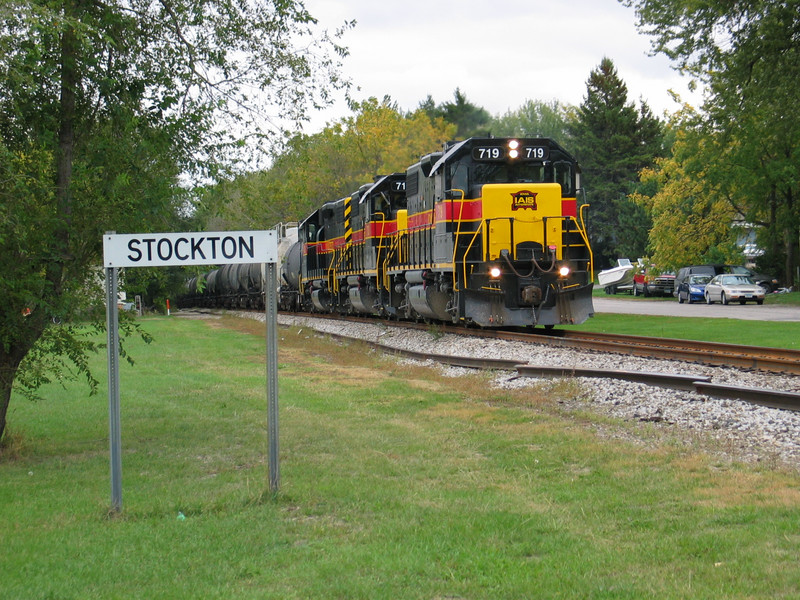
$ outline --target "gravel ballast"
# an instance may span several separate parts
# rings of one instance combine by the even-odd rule
[[[587,410],[631,422],[644,422],[690,444],[704,436],[717,441],[713,446],[728,459],[782,466],[800,471],[800,413],[763,407],[740,401],[722,400],[687,391],[679,391],[605,378],[577,378],[579,394],[561,400],[561,409],[572,412]],[[799,392],[800,377],[746,371],[734,368],[718,367],[675,361],[658,360],[554,347],[545,344],[513,342],[398,328],[387,324],[344,323],[325,319],[279,315],[279,325],[311,328],[320,332],[361,339],[388,347],[438,355],[485,358],[510,358],[522,364],[670,373],[709,377],[713,383]],[[553,385],[552,381],[518,376],[516,372],[498,372],[492,382],[499,388],[545,388]],[[459,376],[468,369],[440,366],[445,375]],[[264,313],[241,313],[246,317],[264,319]],[[610,435],[636,437],[630,432],[616,431]]]

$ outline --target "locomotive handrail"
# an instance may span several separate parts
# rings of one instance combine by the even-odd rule
[[[453,235],[453,251],[452,270],[454,274],[453,288],[455,292],[459,291],[458,287],[457,278],[455,277],[456,269],[456,258],[458,246],[458,240],[461,233],[460,229],[463,222],[462,216],[464,207],[465,191],[460,189],[452,189],[451,192],[461,192],[461,201],[459,207],[459,215],[456,230]],[[451,207],[451,224],[453,218],[452,203],[455,199],[450,197]],[[467,252],[465,252],[461,262],[466,263],[466,256]],[[465,273],[464,282],[466,282],[466,268]],[[471,247],[472,241],[468,248]]]
[[[487,219],[482,219],[480,225],[473,235],[463,255],[461,261],[463,272],[463,280],[466,286],[467,277],[466,266],[467,263],[466,258],[474,243],[481,231],[487,228]],[[455,248],[454,250],[454,255],[453,272],[456,273],[455,254]],[[454,280],[454,291],[458,291],[457,282]],[[484,240],[486,236],[484,232]],[[470,233],[469,231],[464,234]]]
[[[331,261],[331,263],[326,271],[326,276],[332,293],[338,293],[338,281],[335,276],[336,270],[336,265],[338,258],[339,252],[334,248],[334,255]]]
[[[381,250],[383,247],[384,242],[383,241],[384,236],[383,235],[385,229],[386,217],[384,213],[380,211],[376,211],[373,215],[380,215],[381,218],[379,222],[382,223],[381,230],[381,234],[379,238],[376,250],[376,255],[375,264],[377,269],[380,264]],[[382,282],[380,276],[379,278],[376,273],[376,283],[380,286]],[[364,234],[364,240],[366,243],[366,225],[365,223]],[[384,266],[384,273],[385,271],[385,264]],[[379,292],[381,289],[379,286]]]
[[[584,216],[584,209],[588,208],[590,204],[586,203],[581,205],[579,209],[580,221],[580,230],[583,239],[589,252],[589,276],[591,281],[593,281],[593,252],[586,233],[586,224]]]
[[[384,288],[388,290],[390,289],[389,276],[389,263],[394,253],[400,250],[399,255],[398,264],[403,264],[401,246],[403,238],[407,235],[408,229],[400,230],[398,229],[395,236],[392,239],[384,261],[383,275],[384,281]]]

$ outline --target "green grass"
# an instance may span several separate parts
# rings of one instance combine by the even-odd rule
[[[717,318],[702,318],[659,316],[628,314],[596,313],[594,317],[579,326],[565,326],[564,329],[597,332],[697,340],[725,343],[795,349],[800,349],[800,321],[796,322],[786,321],[780,322]],[[763,308],[759,306],[758,310],[768,310],[769,306],[800,306],[800,291],[784,294],[774,294],[767,297]],[[678,302],[675,298],[653,297],[649,298],[635,297],[625,293],[609,296],[600,289],[594,289],[593,296],[619,299],[634,302]]]
[[[745,345],[795,349],[800,349],[800,322],[778,322],[712,318],[708,319],[698,318],[605,313],[596,313],[594,317],[580,325],[563,327],[563,329],[596,332],[696,340]]]
[[[14,397],[10,415],[16,454],[0,460],[0,598],[349,598],[464,598],[475,599],[562,598],[794,598],[800,595],[799,535],[800,476],[764,464],[758,469],[726,462],[702,451],[703,443],[688,447],[671,439],[668,430],[648,424],[631,425],[560,411],[558,397],[581,393],[574,382],[551,382],[536,390],[496,391],[486,385],[486,375],[446,380],[435,370],[409,366],[370,352],[359,344],[339,345],[298,328],[280,332],[281,488],[276,498],[268,493],[263,325],[233,320],[207,322],[153,317],[144,323],[157,339],[152,345],[130,344],[137,366],[122,365],[123,513],[110,516],[106,396],[87,397],[83,386],[49,387],[38,404]],[[93,361],[102,375],[104,356]]]

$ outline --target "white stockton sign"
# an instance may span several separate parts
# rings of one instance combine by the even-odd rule
[[[275,230],[261,231],[208,232],[140,234],[105,234],[104,239],[104,267],[143,267],[197,265],[210,265],[277,262],[277,239]]]
[[[279,486],[278,442],[277,345],[277,233],[272,230],[262,231],[207,232],[143,234],[117,234],[110,232],[103,235],[104,261],[106,280],[109,416],[112,510],[120,511],[122,504],[121,451],[118,312],[117,307],[118,268],[126,267],[150,267],[255,263],[264,263],[264,290],[266,310],[267,385],[269,453],[268,457],[270,490],[275,493]]]

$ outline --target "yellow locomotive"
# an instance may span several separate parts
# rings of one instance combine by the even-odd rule
[[[572,324],[582,322],[592,315],[592,257],[581,206],[576,202],[580,194],[580,169],[575,159],[553,140],[534,138],[474,138],[447,144],[441,152],[429,154],[403,172],[380,177],[348,197],[326,203],[299,224],[297,244],[290,248],[283,266],[282,307],[312,311],[372,314],[402,319],[418,319],[494,327]]]

